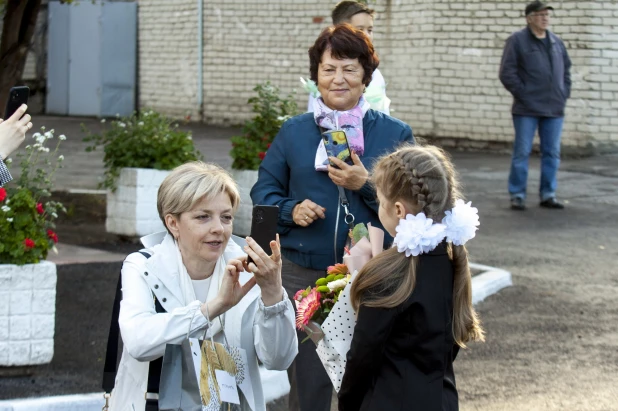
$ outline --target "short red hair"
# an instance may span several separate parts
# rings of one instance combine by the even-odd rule
[[[310,67],[310,77],[314,82],[318,83],[318,69],[324,53],[328,48],[335,59],[357,59],[363,68],[364,72],[363,82],[367,87],[371,81],[373,73],[379,64],[379,59],[375,51],[371,41],[364,32],[355,28],[349,24],[343,23],[324,29],[315,42],[313,46],[309,49]]]

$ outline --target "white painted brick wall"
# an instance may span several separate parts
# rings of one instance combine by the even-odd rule
[[[498,70],[504,42],[511,33],[526,26],[523,11],[526,1],[435,0],[377,0],[370,5],[378,11],[374,41],[382,60],[380,68],[387,81],[387,93],[392,101],[392,115],[410,124],[417,135],[485,141],[511,142],[514,137],[510,109],[512,98],[498,80]],[[322,29],[330,23],[330,11],[336,1],[273,0],[267,3],[254,0],[220,0],[204,2],[204,121],[215,124],[239,124],[252,115],[246,102],[257,83],[270,80],[286,93],[295,89],[299,107],[305,108],[306,94],[300,89],[299,76],[308,76],[307,50]],[[599,146],[618,146],[614,120],[618,115],[618,3],[612,0],[581,2],[565,0],[555,5],[552,30],[564,40],[572,60],[573,91],[567,107],[563,143],[570,147]],[[142,107],[151,107],[177,117],[199,118],[197,103],[197,6],[195,0],[175,0],[173,4],[151,0],[143,0],[139,2],[140,33],[140,103]]]
[[[125,168],[121,170],[118,182],[118,187],[115,193],[107,192],[107,206],[106,231],[113,233],[130,236],[142,236],[166,230],[159,217],[157,209],[157,194],[159,186],[169,173],[169,171],[135,168]]]
[[[46,261],[36,264],[30,264],[21,266],[11,265],[0,265],[0,366],[15,366],[45,364],[51,362],[54,351],[54,345],[56,285],[57,277],[55,264]]]

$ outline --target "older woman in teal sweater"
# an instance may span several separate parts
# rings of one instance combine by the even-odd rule
[[[342,24],[324,30],[309,51],[311,79],[318,85],[321,97],[316,100],[313,113],[305,113],[286,121],[270,147],[260,167],[258,180],[251,192],[253,204],[279,205],[279,232],[284,260],[282,274],[284,286],[291,297],[298,290],[314,284],[316,279],[323,276],[327,267],[342,260],[349,227],[345,220],[346,212],[341,205],[341,196],[348,201],[347,211],[354,216],[355,221],[380,227],[375,192],[369,182],[368,169],[376,158],[393,150],[402,143],[414,141],[412,131],[407,124],[371,109],[362,95],[379,63],[370,40],[364,33],[347,24]],[[301,410],[329,410],[332,386],[318,358],[313,344],[301,344],[294,371],[289,371],[292,383],[291,402],[294,403],[296,386]],[[345,129],[352,152],[352,165],[335,158],[330,159],[337,166],[323,165],[326,158],[321,135],[323,130]]]

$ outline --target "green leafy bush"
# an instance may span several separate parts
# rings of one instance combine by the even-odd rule
[[[33,136],[37,143],[25,146],[25,153],[17,156],[21,162],[21,172],[20,177],[5,188],[0,188],[0,264],[34,264],[46,258],[50,249],[55,249],[55,245],[58,241],[58,235],[54,232],[55,226],[54,221],[58,216],[57,212],[66,211],[61,203],[44,199],[51,196],[54,175],[57,169],[61,167],[64,157],[57,154],[61,141],[65,139],[64,134],[58,137],[55,149],[51,153],[49,148],[45,146],[46,142],[54,138],[54,129],[46,132],[43,126],[43,134],[37,132]]]
[[[170,170],[187,162],[196,160],[202,156],[195,148],[190,132],[179,130],[178,124],[158,113],[150,110],[140,113],[134,113],[130,117],[118,118],[110,122],[110,126],[100,134],[94,134],[81,125],[87,135],[83,140],[92,144],[85,149],[89,152],[94,151],[99,146],[103,146],[104,152],[105,179],[98,186],[116,191],[117,181],[121,168],[127,167],[136,168],[145,168],[161,170]],[[105,123],[105,118],[100,122]]]
[[[233,147],[230,153],[233,160],[232,168],[240,170],[257,170],[275,136],[285,121],[298,113],[296,102],[291,94],[283,99],[279,97],[280,90],[276,87],[267,82],[262,84],[258,84],[253,90],[257,93],[257,97],[252,97],[247,102],[252,105],[252,111],[256,114],[254,118],[246,122],[242,129],[243,135],[232,137],[231,141]]]

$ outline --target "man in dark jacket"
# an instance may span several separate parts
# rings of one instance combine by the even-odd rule
[[[541,163],[540,206],[552,209],[561,209],[565,206],[556,200],[557,172],[560,161],[560,144],[566,100],[570,97],[571,85],[570,69],[571,62],[563,42],[554,34],[548,30],[552,7],[539,1],[534,1],[525,8],[527,27],[513,34],[507,39],[502,58],[499,76],[503,85],[514,97],[512,112],[515,134],[515,139],[508,185],[512,209],[525,210],[525,204],[529,157],[535,133],[539,131],[542,158]]]

